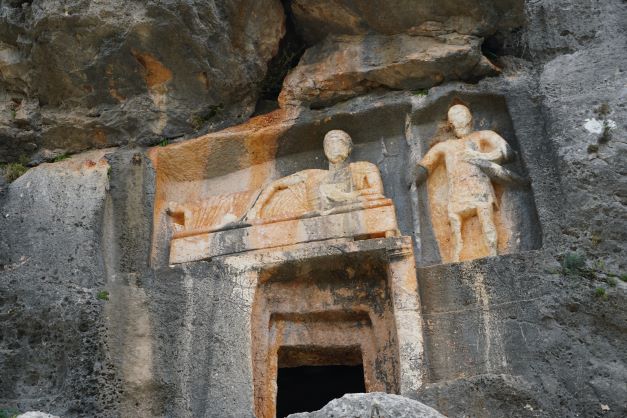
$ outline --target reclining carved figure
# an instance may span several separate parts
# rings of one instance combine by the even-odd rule
[[[329,170],[313,169],[304,170],[276,180],[258,191],[248,191],[212,196],[199,202],[182,203],[170,202],[166,211],[172,218],[177,232],[206,232],[272,222],[346,212],[379,205],[389,201],[383,195],[383,185],[378,168],[372,163],[363,161],[351,163],[347,161],[352,149],[352,139],[346,132],[339,130],[331,130],[324,136],[324,152],[329,161]]]
[[[277,199],[277,194],[286,190],[290,191],[288,198],[294,199],[301,211],[300,216],[324,215],[337,212],[354,210],[363,207],[364,202],[370,202],[384,199],[382,182],[378,168],[374,164],[362,161],[348,164],[347,160],[352,150],[352,140],[346,132],[339,130],[332,130],[325,135],[324,142],[324,151],[329,163],[329,170],[305,170],[277,180],[264,188],[259,197],[247,216],[247,220],[270,218],[279,210],[275,207],[283,204],[285,199]]]

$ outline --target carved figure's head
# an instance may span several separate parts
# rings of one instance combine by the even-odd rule
[[[327,158],[331,163],[340,163],[347,159],[351,152],[353,146],[351,137],[345,131],[339,130],[331,130],[325,135],[323,143],[324,151]]]
[[[453,127],[456,138],[460,138],[471,133],[472,131],[472,121],[473,123],[472,115],[469,109],[463,105],[459,104],[451,107],[448,112],[448,118],[450,125]]]

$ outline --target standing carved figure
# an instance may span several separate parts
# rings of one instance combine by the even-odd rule
[[[459,261],[464,244],[462,238],[462,224],[464,219],[477,215],[489,255],[497,255],[498,240],[494,217],[494,211],[497,201],[491,180],[503,183],[525,183],[524,179],[499,165],[513,159],[516,155],[504,139],[493,131],[472,131],[473,119],[470,111],[465,105],[453,105],[448,112],[448,121],[456,138],[437,143],[426,154],[419,163],[412,167],[410,174],[410,181],[415,181],[419,184],[423,183],[439,164],[444,163],[448,182],[448,197],[447,210],[452,236],[453,248],[452,261]]]

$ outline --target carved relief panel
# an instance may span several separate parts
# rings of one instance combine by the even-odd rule
[[[492,129],[480,129],[487,126],[489,118],[482,118],[477,129],[470,108],[464,104],[452,103],[448,107],[438,106],[438,111],[445,113],[445,119],[435,123],[434,133],[426,141],[428,129],[417,130],[422,137],[414,149],[410,164],[411,168],[408,181],[416,181],[419,195],[421,242],[423,246],[423,262],[430,264],[438,261],[443,263],[465,261],[487,256],[494,256],[524,249],[531,249],[539,246],[539,235],[529,180],[522,173],[522,162],[519,155],[505,138]],[[502,117],[494,125],[506,129],[507,118]]]

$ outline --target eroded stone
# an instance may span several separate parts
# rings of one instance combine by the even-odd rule
[[[23,154],[29,156],[34,152],[28,144],[47,149],[63,148],[73,153],[87,149],[126,144],[153,145],[166,138],[178,137],[210,126],[241,121],[253,112],[260,84],[264,78],[268,61],[277,53],[280,40],[285,31],[283,8],[279,0],[195,2],[180,1],[160,2],[132,2],[120,1],[94,2],[49,0],[30,2],[4,2],[0,7],[0,27],[5,35],[0,43],[0,66],[4,82],[0,90],[0,162],[16,160]]]
[[[428,34],[436,34],[453,32],[483,36],[494,32],[499,29],[518,27],[524,23],[524,0],[441,0],[437,2],[425,0],[325,0],[319,1],[293,0],[291,6],[298,28],[308,42],[313,43],[321,40],[328,35],[354,35],[375,32],[383,34],[413,33]]]
[[[353,237],[367,238],[398,235],[398,229],[393,203],[384,197],[381,176],[377,167],[368,162],[347,163],[352,147],[352,140],[345,131],[333,130],[326,134],[324,141],[324,152],[329,161],[329,170],[305,170],[274,181],[259,191],[248,191],[210,197],[206,202],[179,203],[171,201],[167,210],[173,221],[175,231],[170,250],[170,263],[180,263],[249,250],[283,246],[304,242],[334,238]]]
[[[279,102],[282,107],[301,104],[316,107],[325,106],[342,101],[377,88],[402,89],[408,90],[423,89],[452,80],[473,80],[498,73],[497,69],[483,56],[480,49],[481,39],[472,36],[446,35],[435,37],[400,35],[389,36],[379,35],[367,35],[363,36],[345,36],[330,38],[307,50],[296,68],[290,72],[284,81],[283,88],[279,97]]]
[[[288,418],[307,418],[374,417],[417,418],[443,418],[446,417],[434,409],[417,401],[400,396],[382,393],[371,393],[363,394],[348,394],[338,399],[333,400],[323,408],[317,411],[293,414],[289,415]]]
[[[488,255],[493,256],[498,254],[498,233],[495,218],[495,211],[499,206],[493,183],[495,181],[509,185],[525,183],[521,177],[500,165],[513,159],[515,155],[508,143],[494,131],[473,131],[472,115],[466,106],[458,104],[451,107],[448,112],[448,121],[455,138],[449,139],[443,138],[429,149],[417,166],[416,181],[420,184],[430,178],[428,186],[432,221],[443,261],[457,261],[466,260]],[[463,238],[464,223],[476,216],[480,228]]]

